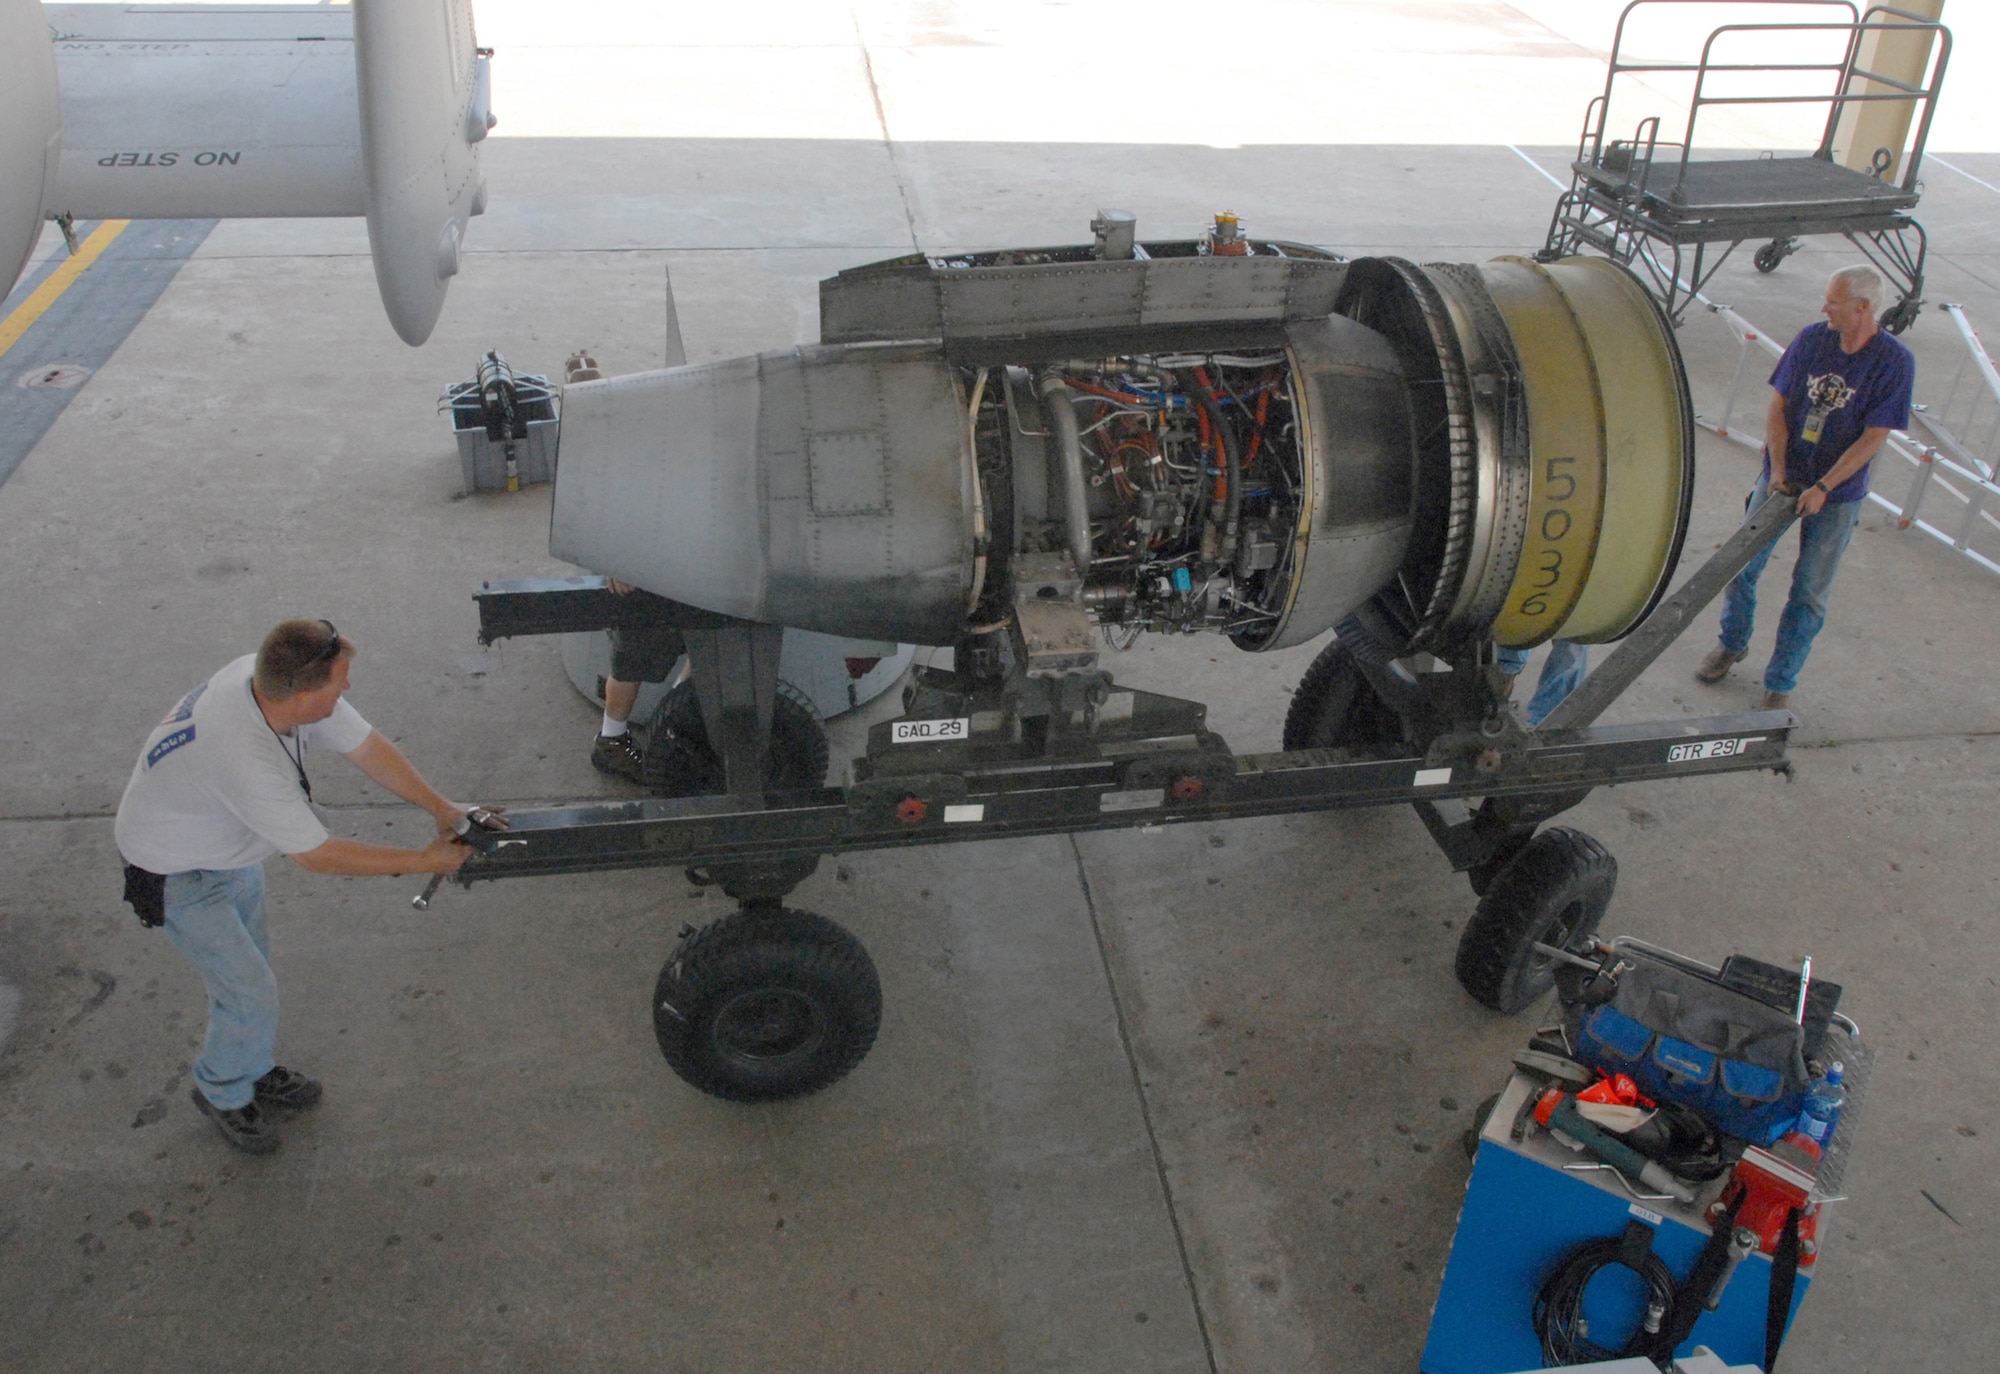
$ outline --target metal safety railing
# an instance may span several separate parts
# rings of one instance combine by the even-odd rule
[[[1968,351],[1941,405],[1912,405],[1912,421],[1936,441],[1924,444],[1906,431],[1893,431],[1884,449],[1912,466],[1912,478],[1900,503],[1880,490],[1885,475],[1878,466],[1868,499],[1891,512],[1898,529],[1915,529],[1949,546],[1989,572],[2000,576],[2000,485],[1995,485],[1996,459],[2000,457],[2000,375],[1960,306],[1949,302],[1940,308],[1954,319]],[[1696,292],[1694,299],[1727,326],[1739,339],[1739,360],[1719,418],[1697,412],[1696,424],[1757,452],[1764,446],[1761,434],[1747,434],[1733,427],[1734,412],[1743,394],[1755,350],[1781,357],[1784,345],[1731,309]],[[1992,554],[1974,546],[1975,537],[1987,539]],[[1939,508],[1939,499],[1959,502],[1958,508]]]
[[[1990,481],[2000,469],[2000,374],[1960,304],[1947,302],[1939,308],[1952,318],[1967,350],[1941,403],[1913,406],[1913,420],[1927,430],[1957,462],[1980,471]]]

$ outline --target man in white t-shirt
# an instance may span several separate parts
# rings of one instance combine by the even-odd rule
[[[280,1141],[260,1107],[308,1108],[322,1095],[318,1081],[272,1062],[279,1010],[276,980],[269,964],[262,863],[281,852],[312,872],[352,876],[455,872],[470,852],[454,834],[468,816],[481,825],[503,825],[490,810],[460,805],[436,791],[401,752],[343,699],[355,646],[325,620],[291,620],[272,630],[257,654],[234,660],[184,696],[148,736],[118,808],[116,842],[127,863],[127,895],[147,924],[164,924],[168,937],[202,975],[211,1004],[206,1041],[194,1068],[193,1099],[233,1147],[255,1154],[270,1153]],[[437,838],[421,850],[390,847],[331,836],[313,806],[304,763],[314,747],[341,754],[383,788],[431,813],[438,825]]]

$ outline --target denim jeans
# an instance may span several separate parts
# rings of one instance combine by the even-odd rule
[[[1538,680],[1537,689],[1526,707],[1526,721],[1531,728],[1540,724],[1584,679],[1588,666],[1588,646],[1556,638],[1549,644],[1549,652]],[[1501,647],[1497,650],[1498,667],[1511,675],[1518,675],[1529,662],[1530,650]]]
[[[1766,691],[1788,693],[1794,689],[1813,642],[1825,620],[1828,594],[1841,558],[1860,516],[1861,501],[1828,504],[1817,513],[1799,520],[1799,552],[1788,596],[1778,624],[1776,644],[1763,678]],[[1748,650],[1753,628],[1757,584],[1776,544],[1756,557],[1725,589],[1719,644],[1727,652],[1741,656]],[[1768,479],[1760,479],[1749,498],[1749,509],[1757,508],[1768,489]]]
[[[165,930],[173,944],[200,972],[207,990],[210,1009],[205,1043],[193,1070],[197,1087],[212,1104],[223,1110],[237,1109],[252,1101],[255,1081],[271,1069],[279,1014],[278,988],[269,963],[263,868],[259,865],[233,870],[198,870],[167,875],[165,891]]]

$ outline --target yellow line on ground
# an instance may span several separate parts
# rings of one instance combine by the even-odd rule
[[[108,247],[129,224],[130,219],[105,220],[85,240],[74,255],[69,258],[18,307],[0,323],[0,356],[4,356],[19,339],[55,302],[60,296]]]

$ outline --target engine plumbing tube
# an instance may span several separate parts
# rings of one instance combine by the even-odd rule
[[[972,528],[974,555],[971,587],[966,610],[968,617],[976,611],[984,591],[990,540],[985,518],[984,495],[975,457],[970,467]],[[968,452],[976,455],[978,414],[989,376],[988,370],[982,369],[973,390],[967,413],[967,434]]]
[[[1038,379],[1037,389],[1051,420],[1059,449],[1068,548],[1080,578],[1087,575],[1091,564],[1092,543],[1080,429],[1074,406],[1074,394],[1056,372],[1046,372]]]
[[[1222,539],[1218,554],[1220,560],[1226,562],[1234,555],[1239,536],[1242,477],[1242,464],[1240,450],[1233,432],[1224,422],[1219,402],[1212,388],[1204,383],[1197,370],[1190,370],[1181,376],[1184,384],[1197,397],[1224,452],[1226,484]]]

